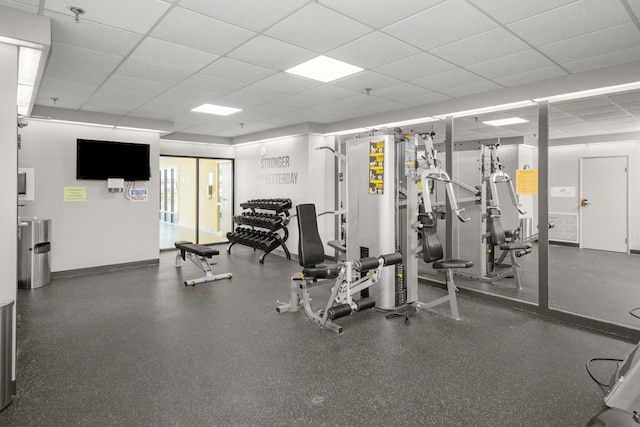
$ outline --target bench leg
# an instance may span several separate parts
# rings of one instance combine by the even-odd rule
[[[188,259],[192,262],[201,270],[205,273],[205,276],[197,279],[188,280],[184,282],[185,286],[194,286],[198,284],[210,282],[220,280],[233,278],[231,273],[213,274],[211,266],[207,258],[191,253],[187,254]],[[179,266],[177,264],[181,258],[179,253],[176,258],[176,266],[178,267],[182,265],[181,261]]]

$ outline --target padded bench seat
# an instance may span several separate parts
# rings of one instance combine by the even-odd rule
[[[206,258],[210,258],[216,255],[219,255],[219,250],[215,249],[208,246],[196,244],[188,241],[178,241],[174,243],[175,247],[183,251],[194,253],[197,255],[202,256]]]
[[[436,269],[446,269],[465,268],[469,268],[473,266],[473,262],[472,261],[452,259],[451,260],[439,261],[434,261],[432,265]]]

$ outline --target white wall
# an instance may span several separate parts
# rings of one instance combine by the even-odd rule
[[[159,242],[158,213],[159,198],[157,181],[159,141],[156,133],[125,130],[30,120],[28,127],[21,129],[22,147],[18,155],[20,167],[35,168],[35,200],[22,202],[26,205],[19,209],[19,215],[26,219],[34,217],[52,220],[52,272],[159,259]],[[150,144],[151,180],[136,182],[136,188],[147,188],[149,192],[148,202],[131,202],[125,199],[122,193],[108,193],[106,181],[76,180],[76,142],[77,138]],[[87,202],[65,202],[63,196],[64,187],[86,187]]]
[[[326,142],[324,137],[311,135],[301,135],[240,146],[235,148],[235,215],[241,213],[240,203],[252,199],[275,198],[288,198],[292,200],[293,207],[290,213],[295,215],[295,205],[303,203],[315,203],[318,213],[334,209],[334,156],[326,150],[316,150],[317,147],[330,144],[333,149],[333,139],[329,138]],[[334,216],[327,215],[320,218],[319,223],[320,234],[325,243],[334,238]],[[286,245],[292,253],[297,254],[298,239],[297,224],[295,219],[290,222],[288,227],[290,235]],[[265,160],[275,157],[287,157],[288,164],[279,167],[271,167]],[[332,250],[326,249],[326,253],[332,256]],[[291,180],[295,176],[295,182]]]
[[[640,141],[632,141],[628,142],[609,142],[593,144],[586,144],[559,146],[553,146],[549,148],[549,187],[574,187],[576,191],[575,197],[549,197],[549,212],[580,213],[579,203],[580,189],[579,183],[580,179],[579,164],[581,156],[603,156],[620,155],[629,157],[629,172],[630,198],[629,202],[630,250],[640,250],[640,225],[637,220],[640,216],[640,194],[637,190],[636,183],[640,182]],[[618,191],[612,187],[611,191]]]

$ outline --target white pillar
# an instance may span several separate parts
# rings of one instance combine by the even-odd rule
[[[0,301],[15,301],[17,296],[17,152],[17,88],[18,48],[14,45],[0,43],[0,184]],[[14,304],[12,380],[15,381],[16,328],[15,308]]]

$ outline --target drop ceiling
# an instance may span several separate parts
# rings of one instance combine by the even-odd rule
[[[0,4],[52,18],[52,49],[36,101],[38,106],[168,122],[176,135],[190,135],[191,139],[223,138],[232,143],[234,138],[306,123],[325,124],[387,113],[640,60],[640,1],[630,0],[267,0],[0,0]],[[567,125],[555,135],[573,136],[581,128],[594,126],[601,130],[639,131],[640,109],[637,93],[610,97],[599,97],[600,102],[582,109],[560,104],[551,108],[552,119]],[[284,70],[320,55],[325,55],[364,68],[363,72],[325,84],[289,74]],[[189,111],[204,103],[241,108],[241,112],[224,118]],[[76,23],[71,6],[85,10]],[[517,127],[504,130],[507,134],[519,131]]]

